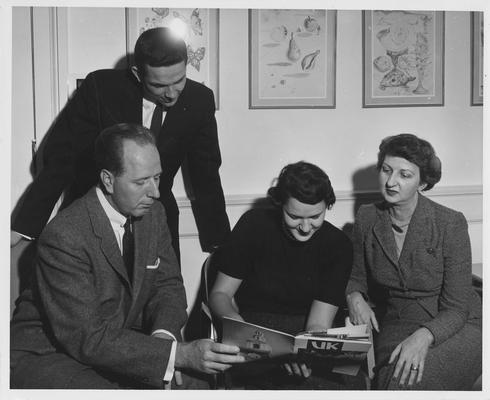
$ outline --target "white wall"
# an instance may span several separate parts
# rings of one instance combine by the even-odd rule
[[[31,161],[31,154],[30,149],[32,140],[34,136],[32,61],[30,49],[31,47],[31,36],[30,13],[28,8],[13,8],[12,40],[15,44],[12,48],[13,69],[12,98],[12,154],[17,155],[11,158],[14,164],[12,168],[11,193],[11,208],[14,208],[19,198],[22,194],[26,186],[31,181],[31,175],[29,171],[29,165]]]
[[[248,11],[243,9],[221,9],[219,31],[220,106],[217,116],[223,162],[221,173],[230,218],[232,225],[256,197],[264,195],[272,180],[286,163],[302,159],[318,164],[328,172],[339,198],[338,205],[326,216],[339,226],[353,221],[353,190],[377,191],[375,181],[352,181],[365,168],[374,163],[380,140],[387,135],[410,131],[432,142],[443,162],[443,178],[434,192],[435,200],[463,211],[469,220],[474,262],[481,262],[482,188],[482,107],[470,107],[470,14],[466,12],[447,12],[445,31],[445,103],[443,107],[362,108],[362,24],[360,11],[337,11],[336,109],[248,110]],[[69,8],[56,10],[58,53],[50,58],[59,68],[59,98],[61,107],[73,79],[98,68],[111,68],[125,53],[125,28],[124,8],[98,9]],[[29,71],[29,57],[24,54],[14,58],[13,84],[26,93],[13,98],[13,149],[20,155],[14,159],[12,207],[31,178],[27,175],[30,148],[24,144],[33,123],[19,111],[32,89],[21,71]],[[183,274],[188,292],[188,301],[192,304],[199,279],[199,270],[205,255],[200,252],[195,226],[181,181],[177,180],[174,189],[176,196],[181,198],[181,244]],[[28,52],[29,25],[26,21],[27,9],[14,10],[14,42]],[[36,22],[47,31],[52,30],[53,18],[43,13]],[[44,102],[54,94],[45,89],[42,93],[36,92],[36,102]],[[43,134],[46,128],[41,124],[37,134]],[[38,73],[48,71],[43,62]]]
[[[220,130],[220,141],[223,151],[222,179],[226,192],[232,194],[263,193],[272,179],[285,163],[303,158],[318,164],[326,170],[336,190],[352,190],[352,172],[374,162],[380,140],[387,135],[402,132],[412,132],[431,141],[444,163],[442,186],[482,184],[482,107],[470,107],[469,13],[446,13],[446,53],[445,106],[362,109],[362,56],[361,11],[339,11],[337,25],[337,105],[335,109],[317,110],[248,110],[248,44],[246,40],[237,41],[233,31],[247,33],[247,12],[243,10],[222,10],[220,21],[220,63],[221,75],[220,86],[221,110],[217,113]],[[222,79],[231,75],[233,79]],[[366,189],[377,189],[371,186]]]

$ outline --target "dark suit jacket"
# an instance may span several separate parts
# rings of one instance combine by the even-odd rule
[[[43,168],[28,191],[12,225],[13,230],[37,238],[45,225],[56,202],[63,190],[69,187],[65,205],[82,195],[97,182],[97,173],[93,159],[94,142],[97,135],[105,128],[121,122],[142,123],[142,93],[140,85],[130,71],[112,70],[99,70],[89,74],[57,119],[48,137],[44,151]],[[162,162],[163,172],[160,185],[161,200],[166,209],[170,228],[174,236],[178,229],[178,208],[171,190],[175,174],[185,161],[192,188],[192,207],[199,233],[202,249],[208,251],[215,245],[220,245],[230,231],[219,173],[221,162],[216,125],[214,96],[211,90],[200,84],[188,79],[177,103],[168,110],[157,144]]]
[[[472,287],[471,258],[471,250],[466,220],[463,214],[438,204],[419,194],[418,202],[407,232],[400,258],[397,257],[396,246],[388,210],[384,203],[361,206],[357,214],[353,232],[354,260],[352,274],[346,290],[347,295],[355,290],[368,296],[368,289],[379,305],[391,298],[405,299],[419,303],[421,313],[427,313],[433,317],[429,322],[422,323],[434,334],[436,346],[459,331],[468,320],[478,320],[481,316],[481,303]]]
[[[62,352],[83,364],[125,376],[157,387],[161,387],[171,349],[171,341],[148,336],[156,329],[166,329],[180,339],[180,330],[187,319],[185,292],[165,220],[164,208],[159,202],[155,203],[150,212],[134,223],[135,247],[135,260],[133,284],[129,281],[120,250],[108,218],[102,208],[93,188],[86,195],[58,214],[47,226],[39,238],[36,265],[36,279],[31,289],[26,290],[21,296],[11,324],[11,351],[27,351],[39,354]],[[129,329],[137,324],[144,332]]]

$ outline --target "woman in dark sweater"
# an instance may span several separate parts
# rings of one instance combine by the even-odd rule
[[[219,317],[226,316],[294,334],[304,330],[325,330],[331,327],[338,308],[344,304],[344,291],[351,271],[352,257],[352,244],[344,233],[324,219],[326,210],[331,208],[335,201],[335,196],[327,175],[317,166],[304,162],[284,166],[275,186],[269,189],[268,194],[275,206],[271,209],[253,209],[244,214],[233,229],[229,242],[224,248],[217,278],[210,296],[211,310]],[[284,364],[282,373],[276,370],[253,379],[258,388],[311,388],[343,388],[342,376],[334,376],[330,385],[327,378],[313,384],[314,378],[309,378],[312,372],[311,367],[303,363]],[[288,380],[289,375],[303,378]]]

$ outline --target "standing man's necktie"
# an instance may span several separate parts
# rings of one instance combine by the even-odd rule
[[[124,233],[122,242],[123,248],[123,257],[124,261],[128,274],[129,280],[132,281],[133,274],[134,260],[134,236],[132,230],[131,219],[132,218],[128,217],[124,226]]]
[[[160,130],[162,125],[163,111],[163,105],[159,103],[157,103],[153,113],[150,129],[156,139],[158,138]]]

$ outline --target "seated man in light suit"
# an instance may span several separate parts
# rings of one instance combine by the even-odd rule
[[[185,293],[176,257],[172,248],[164,208],[159,201],[159,181],[162,170],[158,151],[150,131],[138,125],[118,124],[103,131],[96,140],[95,156],[100,175],[99,184],[53,219],[40,236],[35,264],[35,277],[30,288],[21,293],[11,324],[11,388],[113,389],[120,388],[162,388],[172,380],[172,387],[203,389],[208,386],[203,376],[225,370],[233,363],[244,361],[237,346],[228,346],[203,339],[187,343],[181,343],[180,331],[187,319]]]

